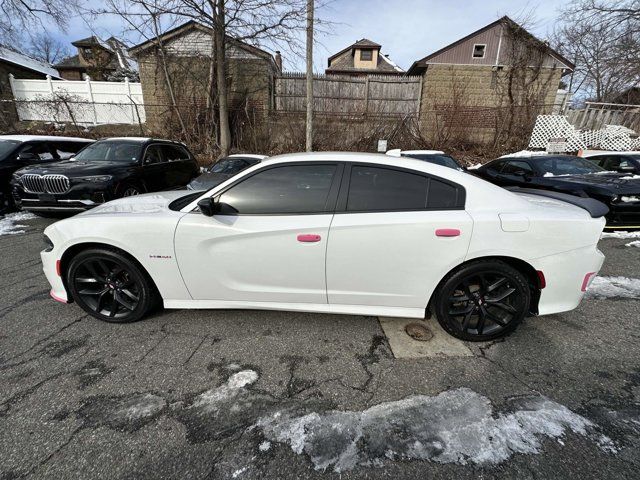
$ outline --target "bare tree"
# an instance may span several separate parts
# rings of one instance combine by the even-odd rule
[[[24,32],[34,27],[42,27],[43,22],[52,20],[55,24],[64,29],[68,25],[69,13],[71,9],[77,2],[77,0],[0,0],[0,41],[7,43],[18,40],[22,37]]]
[[[570,90],[579,97],[597,101],[607,101],[629,87],[637,85],[640,80],[640,16],[640,0],[632,0],[605,2],[598,0],[578,0],[569,5],[562,13],[562,19],[553,36],[553,42],[556,48],[577,65],[570,82]]]
[[[70,50],[67,44],[49,34],[48,32],[39,32],[31,37],[28,46],[27,53],[34,58],[46,63],[53,64],[57,63],[70,55]]]

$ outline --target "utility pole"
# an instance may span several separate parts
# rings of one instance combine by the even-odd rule
[[[313,131],[313,45],[314,11],[314,0],[307,0],[307,16],[306,39],[306,125],[306,152],[312,151]]]

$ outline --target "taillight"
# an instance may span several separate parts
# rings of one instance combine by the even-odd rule
[[[537,271],[536,272],[538,277],[539,287],[540,289],[544,289],[546,286],[546,280],[543,271],[539,270]]]
[[[595,277],[597,273],[598,272],[588,272],[584,277],[581,288],[581,291],[584,292],[586,291]]]
[[[56,260],[56,274],[59,276],[61,276],[61,260]]]

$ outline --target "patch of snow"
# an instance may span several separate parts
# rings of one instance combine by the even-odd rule
[[[630,278],[620,276],[614,277],[605,277],[597,276],[593,280],[586,293],[586,297],[597,298],[623,298],[640,299],[640,279]]]
[[[636,247],[640,248],[640,241],[636,240],[629,243],[625,244],[625,246],[630,247]]]
[[[620,199],[621,202],[626,203],[631,203],[640,202],[640,196],[621,196]]]
[[[196,398],[190,408],[200,408],[207,412],[218,410],[220,404],[225,401],[237,396],[246,386],[252,384],[259,378],[257,372],[250,370],[243,370],[230,376],[226,383],[219,387],[205,391]]]
[[[308,455],[317,470],[330,468],[339,473],[349,470],[358,465],[382,465],[383,460],[406,459],[429,460],[440,463],[469,464],[499,464],[517,453],[532,454],[541,452],[543,438],[552,438],[560,442],[568,431],[593,439],[606,452],[612,452],[613,441],[595,432],[595,424],[558,403],[541,396],[515,398],[506,413],[495,414],[489,399],[467,388],[458,388],[433,396],[416,395],[397,401],[382,403],[363,411],[331,411],[297,416],[280,411],[260,419],[256,424],[268,440],[289,444],[294,453]]]
[[[232,473],[232,478],[236,478],[242,474],[246,471],[247,471],[249,467],[247,466],[237,470]]]
[[[31,220],[37,218],[34,214],[26,212],[18,212],[14,213],[8,214],[1,218],[0,219],[0,235],[8,235],[19,234],[24,233],[24,230],[19,230],[26,227],[26,225],[19,224],[19,222],[27,220]]]
[[[600,239],[605,239],[612,238],[619,239],[640,238],[640,231],[615,231],[611,232],[603,232]]]
[[[474,170],[479,168],[483,165],[479,163],[477,163],[467,167],[468,170]]]
[[[633,175],[629,176],[625,176],[621,178],[625,179],[640,179],[640,175]]]
[[[259,451],[264,452],[268,451],[271,447],[271,442],[267,441],[262,441],[264,442],[261,442],[258,448],[259,448]]]
[[[546,151],[521,150],[521,151],[503,155],[500,158],[525,157],[537,156],[541,156],[548,155]]]

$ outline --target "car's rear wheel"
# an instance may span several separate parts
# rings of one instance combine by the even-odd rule
[[[157,305],[159,298],[154,285],[145,272],[135,263],[124,255],[117,252],[104,249],[91,249],[82,251],[71,260],[67,273],[67,283],[74,301],[89,314],[103,321],[118,323],[123,323],[136,321],[142,318]]]
[[[440,324],[448,333],[463,340],[472,341],[486,341],[498,338],[511,333],[523,320],[529,309],[531,294],[527,279],[517,270],[500,260],[483,260],[470,263],[451,273],[443,281],[436,292],[432,306]]]

